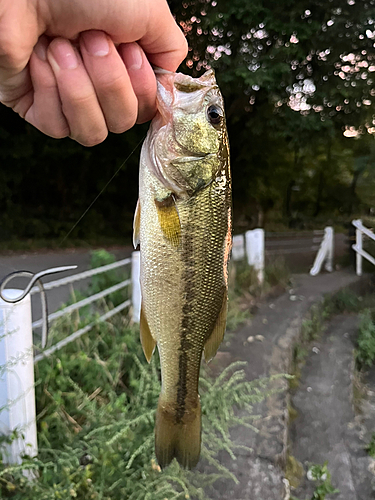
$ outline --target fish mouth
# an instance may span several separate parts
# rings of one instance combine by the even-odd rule
[[[154,68],[154,70],[157,82],[157,108],[166,122],[170,117],[177,91],[183,92],[187,96],[192,95],[192,103],[200,100],[197,97],[197,93],[202,93],[202,98],[211,89],[217,87],[214,70],[208,70],[200,78],[194,78],[186,74],[172,72],[159,68]]]
[[[187,153],[186,155],[182,155],[175,158],[173,158],[172,163],[180,163],[191,162],[205,159],[215,155],[212,153],[205,153],[197,154]]]

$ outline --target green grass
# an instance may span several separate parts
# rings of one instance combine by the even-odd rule
[[[375,458],[375,433],[373,433],[371,437],[371,439],[367,446],[366,445],[365,449],[369,455],[373,458]]]

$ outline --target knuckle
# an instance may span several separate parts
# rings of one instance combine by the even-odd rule
[[[70,132],[69,128],[65,125],[60,125],[52,126],[48,124],[46,124],[43,130],[41,129],[42,131],[47,130],[45,133],[51,137],[57,139],[61,139],[69,136]]]
[[[153,80],[147,79],[149,80],[144,81],[142,86],[139,86],[136,90],[136,94],[138,99],[151,99],[151,97],[154,101],[156,97],[156,82]]]
[[[91,133],[93,134],[82,136],[84,135],[76,136],[72,137],[73,139],[82,145],[86,147],[92,147],[97,145],[103,142],[107,138],[108,132],[106,131],[99,131],[101,132]]]
[[[22,70],[25,66],[27,61],[26,61],[24,53],[20,49],[15,42],[11,37],[7,38],[0,35],[0,56],[3,61],[3,65],[5,68],[14,72],[18,72]]]
[[[126,84],[124,80],[123,75],[111,75],[110,79],[107,75],[103,75],[96,83],[96,86],[102,95],[113,94],[117,95],[123,93],[126,86]]]
[[[92,106],[94,97],[95,97],[94,92],[84,92],[80,91],[82,92],[76,92],[71,94],[69,100],[71,105],[75,106],[75,107],[88,109]]]
[[[107,121],[107,125],[110,132],[117,134],[123,133],[131,128],[135,125],[137,118],[137,114],[136,112],[132,112],[127,114],[125,118],[121,119],[115,118],[117,119],[112,121],[110,120]]]
[[[186,57],[188,53],[188,44],[187,40],[185,36],[183,36],[181,40],[181,49],[180,47],[181,60],[184,60]]]

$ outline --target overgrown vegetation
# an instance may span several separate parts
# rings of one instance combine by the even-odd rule
[[[315,482],[316,484],[315,490],[310,498],[305,500],[325,500],[328,495],[339,493],[338,489],[334,488],[331,482],[331,475],[328,469],[328,461],[323,464],[315,464],[311,465],[307,473],[308,479]],[[300,500],[293,496],[291,500]]]
[[[375,432],[374,432],[371,437],[371,439],[367,446],[365,448],[368,454],[373,458],[375,458]]]
[[[236,446],[231,442],[229,432],[231,427],[240,424],[254,430],[252,406],[276,390],[272,383],[273,379],[263,379],[252,382],[246,381],[242,363],[235,363],[226,368],[216,380],[211,380],[204,369],[201,379],[202,411],[203,431],[202,462],[209,465],[210,472],[182,471],[176,462],[161,472],[154,455],[154,415],[160,388],[159,358],[155,354],[150,365],[146,363],[139,340],[139,327],[130,324],[128,318],[119,314],[109,321],[97,324],[92,331],[36,365],[36,394],[39,452],[37,458],[24,457],[22,465],[0,465],[0,485],[2,497],[17,500],[70,500],[74,498],[81,500],[165,500],[195,498],[201,500],[209,498],[209,488],[219,478],[237,479],[217,461],[218,451],[225,450],[235,459]],[[92,310],[88,307],[55,323],[51,330],[51,337],[57,340],[95,319]],[[96,292],[111,285],[123,277],[115,272],[92,280],[91,291]],[[93,254],[93,266],[109,264],[113,257],[102,252]],[[101,302],[101,309],[112,308],[117,297],[112,297],[113,301]],[[247,416],[239,419],[237,415],[237,408],[245,408]],[[23,474],[26,469],[33,472],[35,480],[31,481]]]
[[[366,309],[360,316],[360,321],[358,337],[358,344],[356,360],[359,368],[363,368],[373,366],[375,359],[375,313],[369,309]]]

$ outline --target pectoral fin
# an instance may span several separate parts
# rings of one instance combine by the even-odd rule
[[[204,354],[206,362],[208,362],[215,356],[218,349],[223,339],[225,331],[226,326],[227,312],[227,292],[225,292],[224,296],[221,310],[218,317],[214,328],[210,336],[207,340],[204,347]]]
[[[162,230],[165,237],[172,245],[177,247],[180,243],[181,237],[181,228],[180,221],[177,209],[173,195],[172,194],[164,199],[160,201],[155,198],[155,203],[157,210],[160,226]]]
[[[140,204],[139,199],[138,199],[133,222],[133,245],[135,250],[140,242],[140,235],[139,237],[140,231]]]
[[[156,345],[156,342],[152,336],[148,323],[143,310],[143,306],[142,305],[140,316],[140,336],[142,347],[148,364],[150,361]]]

